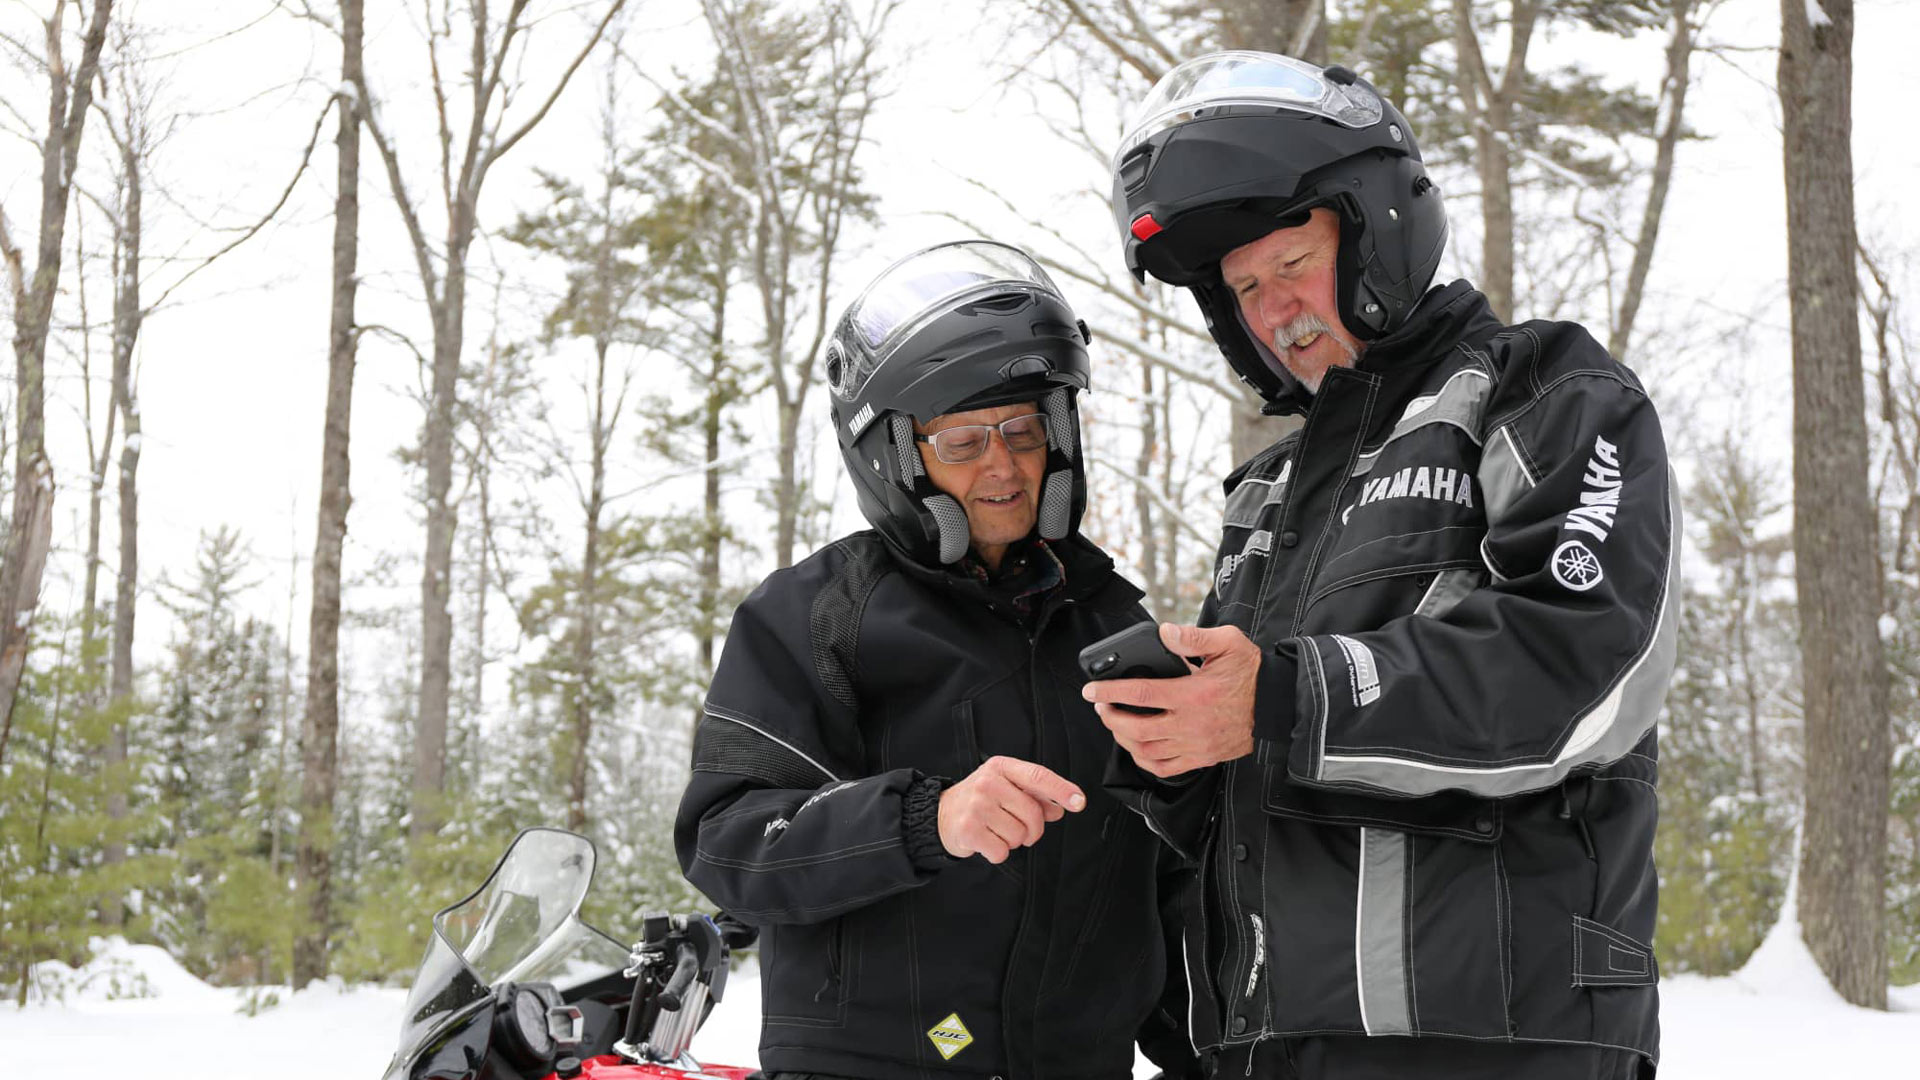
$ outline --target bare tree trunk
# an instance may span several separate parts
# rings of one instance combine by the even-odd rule
[[[357,355],[355,316],[359,209],[360,95],[363,79],[364,0],[341,0],[342,85],[356,92],[337,101],[338,114],[335,222],[332,253],[332,293],[329,334],[329,379],[323,430],[322,468],[313,563],[306,710],[302,742],[301,812],[295,859],[298,894],[305,899],[304,925],[294,942],[292,984],[297,988],[327,975],[332,893],[333,808],[338,786],[339,654],[342,561],[350,503],[350,448],[352,389]]]
[[[451,19],[430,20],[430,76],[439,119],[441,179],[448,215],[444,243],[434,249],[406,185],[398,150],[380,125],[363,80],[357,86],[365,103],[361,116],[380,156],[412,248],[433,325],[434,342],[423,446],[427,527],[421,587],[421,677],[417,705],[411,839],[437,832],[443,812],[451,667],[452,620],[449,605],[455,518],[451,497],[456,388],[463,341],[467,262],[476,227],[479,196],[490,168],[542,121],[626,1],[607,0],[603,17],[533,111],[514,128],[505,128],[505,115],[517,95],[510,56],[530,27],[521,23],[525,2],[511,3],[502,22],[491,23],[486,6],[475,5],[470,12],[471,46],[464,72],[474,105],[458,146],[447,113],[448,87],[442,80],[437,48],[451,33]]]
[[[1155,599],[1156,618],[1184,622],[1198,614],[1179,610],[1178,602],[1183,574],[1179,558],[1181,550],[1180,535],[1181,521],[1178,514],[1163,511],[1160,516],[1162,568],[1159,574],[1160,590]],[[1166,449],[1160,460],[1159,492],[1166,506],[1180,506],[1176,490],[1175,448],[1173,444],[1173,378],[1170,373],[1162,373],[1163,394],[1153,406],[1160,413],[1159,429]],[[1166,342],[1162,333],[1162,346]]]
[[[1656,142],[1656,157],[1640,228],[1619,309],[1609,339],[1609,351],[1617,361],[1626,362],[1633,328],[1644,292],[1669,188],[1677,145],[1683,129],[1684,106],[1690,83],[1690,61],[1694,46],[1694,28],[1691,21],[1695,0],[1671,0],[1672,25],[1666,55],[1666,67],[1661,97],[1667,107]]]
[[[135,130],[140,121],[130,112],[121,149],[124,204],[116,231],[114,262],[113,401],[119,412],[125,433],[121,448],[118,488],[120,559],[115,601],[109,698],[114,712],[104,760],[110,775],[124,766],[128,751],[128,727],[134,688],[132,655],[138,584],[138,520],[137,473],[141,448],[141,421],[133,383],[132,358],[144,316],[140,301],[141,274],[143,137]],[[109,828],[103,858],[108,866],[123,862],[125,854],[126,785],[116,777],[108,797]],[[103,923],[118,928],[123,916],[121,897],[117,889],[110,891],[103,905]]]
[[[725,343],[726,307],[728,288],[724,270],[718,277],[718,288],[713,309],[714,315],[703,422],[703,519],[698,600],[700,620],[697,634],[702,678],[710,677],[714,666],[719,608],[721,548],[723,535],[721,510],[720,459],[723,411],[726,403],[720,387],[728,364]]]
[[[766,55],[792,43],[767,40],[766,10],[739,0],[703,0],[702,8],[719,50],[736,112],[735,131],[744,188],[751,191],[754,224],[745,246],[761,305],[766,361],[776,403],[779,463],[773,494],[776,515],[775,556],[778,567],[790,566],[797,537],[801,495],[797,443],[799,422],[816,375],[813,361],[825,337],[841,225],[862,199],[854,163],[875,98],[877,42],[898,0],[877,4],[862,25],[846,3],[827,5],[813,49],[830,57],[831,71],[808,75],[806,85],[777,91],[762,84],[761,65]],[[786,130],[795,101],[829,119],[802,145],[789,145],[793,135]],[[802,262],[810,279],[803,288],[793,280]],[[811,322],[811,342],[802,336]]]
[[[470,208],[456,203],[454,219],[458,226],[450,228],[444,293],[436,311],[431,387],[423,448],[426,472],[427,539],[421,587],[422,615],[421,680],[416,719],[413,801],[410,833],[415,839],[438,831],[443,811],[451,666],[452,617],[449,604],[453,545],[456,522],[451,495],[455,395],[462,344],[467,250],[471,240]]]
[[[617,417],[607,416],[605,397],[607,356],[611,342],[604,331],[595,342],[594,408],[591,421],[590,479],[585,511],[585,534],[580,575],[576,634],[574,641],[574,672],[572,734],[570,750],[567,821],[569,830],[582,831],[586,825],[586,804],[590,746],[595,708],[599,704],[596,648],[599,551],[606,498],[605,489],[607,452]],[[609,274],[610,243],[601,244],[602,296],[610,287]],[[612,229],[609,205],[606,229]],[[609,204],[611,197],[611,181],[609,177]]]
[[[1783,108],[1794,378],[1794,532],[1805,702],[1806,809],[1800,868],[1800,922],[1806,943],[1834,988],[1850,1003],[1885,1009],[1888,974],[1885,928],[1886,839],[1889,809],[1888,678],[1876,621],[1881,609],[1876,520],[1868,489],[1868,448],[1857,307],[1850,101],[1852,0],[1781,0],[1783,27],[1778,79]]]
[[[782,402],[777,409],[779,466],[776,493],[778,517],[775,550],[777,566],[783,568],[791,565],[796,540],[799,496],[797,477],[798,431],[801,403],[797,401]]]
[[[1149,598],[1157,600],[1161,592],[1161,566],[1151,483],[1156,457],[1162,450],[1152,365],[1142,362],[1140,366],[1140,441],[1135,464],[1134,508],[1141,539],[1138,564],[1145,579],[1141,583]],[[1145,339],[1152,331],[1142,317],[1139,333]],[[1156,606],[1155,616],[1165,618],[1163,611]]]
[[[1735,643],[1741,692],[1746,704],[1748,766],[1754,797],[1763,802],[1766,796],[1765,753],[1762,738],[1762,705],[1753,647],[1754,633],[1749,613],[1756,601],[1754,583],[1748,569],[1754,559],[1748,536],[1743,538],[1731,595],[1736,605],[1735,626]]]
[[[107,405],[105,431],[99,443],[95,445],[92,424],[93,393],[91,341],[92,331],[86,297],[84,238],[81,232],[81,215],[76,209],[76,275],[75,292],[80,312],[81,372],[89,467],[89,508],[81,623],[81,662],[92,677],[100,674],[101,658],[93,647],[98,635],[98,593],[105,479],[115,439],[117,412],[110,395]],[[96,683],[89,694],[96,703],[103,687]]]
[[[57,4],[47,23],[49,98],[48,128],[42,148],[41,215],[35,265],[29,282],[21,252],[15,247],[0,214],[0,257],[5,261],[14,296],[17,409],[17,439],[12,511],[4,559],[0,559],[0,762],[12,728],[12,711],[25,663],[52,526],[53,471],[44,446],[45,349],[62,258],[68,202],[109,19],[111,0],[96,0],[83,40],[82,60],[70,86],[61,54],[60,17],[66,6]]]
[[[1482,265],[1478,284],[1498,318],[1510,322],[1514,317],[1514,229],[1510,143],[1514,108],[1525,85],[1527,55],[1541,0],[1514,0],[1509,21],[1509,45],[1505,68],[1497,86],[1482,54],[1473,22],[1472,0],[1452,0],[1460,98],[1475,140],[1475,162],[1481,185],[1482,225]]]

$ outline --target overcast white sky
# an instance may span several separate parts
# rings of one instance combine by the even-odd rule
[[[144,443],[140,475],[142,585],[187,568],[199,534],[225,522],[247,535],[264,579],[250,605],[276,622],[285,620],[291,558],[298,556],[295,642],[303,640],[325,378],[332,120],[310,174],[283,220],[180,293],[177,302],[148,321],[138,357]],[[1759,386],[1748,418],[1784,448],[1787,431],[1784,213],[1777,100],[1772,93],[1778,6],[1742,0],[1718,12],[1708,35],[1730,51],[1699,61],[1688,119],[1705,138],[1682,146],[1644,319],[1673,323],[1702,308],[1760,316],[1750,349],[1684,358],[1690,372]],[[1006,221],[962,176],[979,179],[1109,258],[1118,258],[1100,207],[1064,196],[1089,181],[1082,161],[1056,142],[1020,95],[1003,95],[995,84],[1002,34],[969,6],[911,0],[902,16],[897,88],[876,119],[870,168],[887,224],[848,277],[856,278],[920,244],[962,235],[941,211]],[[162,170],[180,207],[149,199],[156,234],[180,236],[190,216],[231,223],[269,203],[287,178],[338,64],[335,46],[279,17],[171,60],[166,93],[205,114],[184,125],[163,150]],[[1920,39],[1920,5],[1895,0],[1861,0],[1855,42],[1855,160],[1861,233],[1888,253],[1920,252],[1920,229],[1903,196],[1920,162],[1908,117],[1916,88],[1910,43]],[[407,556],[421,545],[410,475],[392,456],[417,428],[415,361],[402,348],[370,337],[363,342],[356,395],[349,569],[365,570],[384,552]],[[370,142],[363,150],[361,318],[429,340],[408,253]],[[497,168],[482,213],[497,229],[534,202],[530,168],[588,169],[596,74],[586,69],[547,125]],[[396,4],[370,3],[370,75],[391,126],[412,132],[416,166],[428,166],[431,138],[416,36]],[[74,551],[83,543],[86,502],[78,385],[69,359],[53,385],[49,435],[61,482],[56,543]],[[657,1],[638,8],[627,45],[655,73],[702,62],[695,4]],[[262,12],[265,0],[180,5],[147,0],[136,8],[148,20],[180,20],[160,37],[177,49]],[[1543,43],[1535,63],[1578,55],[1595,69],[1656,78],[1659,43],[1622,44],[1566,35]],[[37,164],[21,141],[0,139],[0,201],[18,233],[37,211]],[[579,40],[574,18],[563,14],[539,31],[551,46],[528,69],[559,63],[559,42]],[[487,286],[476,281],[466,334],[471,349],[484,341],[491,325]],[[151,662],[166,630],[158,607],[143,609],[141,663]],[[508,295],[505,321],[524,333],[538,301]],[[409,604],[417,589],[417,564],[403,564],[390,601]],[[61,611],[72,601],[67,577],[51,574],[43,603]],[[414,169],[415,197],[434,195],[427,168]],[[855,527],[858,513],[841,506],[835,524]],[[26,14],[18,8],[0,19],[17,32]],[[89,299],[98,320],[109,298],[99,289]],[[17,71],[0,84],[12,95],[23,88]],[[647,95],[636,88],[629,108],[643,113]],[[24,98],[27,116],[42,116],[40,99]],[[89,239],[105,235],[90,207]],[[319,82],[285,86],[305,69]]]

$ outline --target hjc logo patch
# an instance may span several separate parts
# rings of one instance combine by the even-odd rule
[[[927,1031],[928,1037],[945,1060],[950,1060],[973,1041],[973,1037],[958,1016],[956,1011]]]

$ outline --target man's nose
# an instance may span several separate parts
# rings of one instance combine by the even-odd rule
[[[1263,335],[1268,335],[1292,321],[1297,315],[1298,302],[1292,291],[1276,283],[1260,290],[1258,302],[1259,306],[1258,314]]]
[[[990,427],[987,444],[980,459],[980,467],[983,472],[997,474],[1011,471],[1013,466],[1013,454],[1005,439],[1004,434],[996,427]]]

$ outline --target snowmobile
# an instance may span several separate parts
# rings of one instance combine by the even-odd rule
[[[640,940],[630,948],[580,919],[579,909],[592,880],[596,848],[583,836],[552,828],[531,828],[520,833],[480,889],[434,916],[428,945],[407,999],[398,1049],[383,1080],[759,1080],[752,1069],[698,1063],[687,1053],[694,1035],[725,991],[730,951],[752,944],[756,931],[721,915],[646,913]]]

